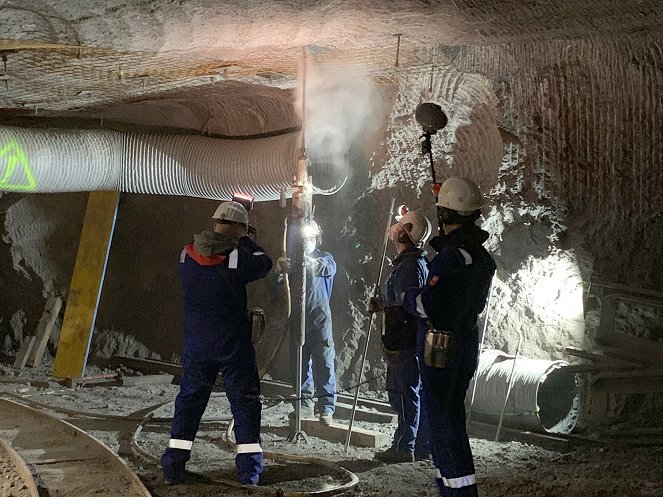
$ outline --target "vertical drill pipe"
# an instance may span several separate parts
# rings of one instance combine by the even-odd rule
[[[366,338],[363,351],[359,373],[359,378],[356,387],[348,430],[345,443],[345,456],[347,456],[357,404],[358,402],[359,390],[363,376],[363,372],[370,339],[370,336],[374,313],[370,313],[366,331]],[[395,198],[392,198],[389,210],[384,237],[381,261],[378,275],[376,285],[374,289],[374,296],[378,298],[381,288],[381,282],[387,246],[389,238],[389,231],[395,203]]]
[[[308,179],[305,134],[307,50],[304,46],[302,54],[302,106],[301,147],[300,158],[297,165],[297,171],[295,180],[298,191],[293,197],[293,209],[292,218],[297,221],[297,231],[295,239],[296,254],[294,260],[301,265],[293,286],[301,291],[299,302],[299,332],[297,338],[296,374],[294,375],[296,383],[295,420],[295,430],[291,437],[295,443],[300,435],[307,441],[306,434],[302,432],[301,425],[302,381],[303,353],[303,346],[305,341],[306,319],[306,274],[305,241],[303,237],[303,223],[309,217],[311,208],[306,187]],[[301,283],[296,279],[301,276]],[[290,333],[294,333],[294,325]]]
[[[508,401],[513,384],[515,367],[517,361],[520,354],[522,342],[522,335],[520,335],[518,344],[516,352],[509,377],[507,390],[502,410],[500,416],[495,438],[495,442],[499,441],[499,437],[501,430],[503,419]]]
[[[466,427],[469,427],[471,413],[475,398],[477,386],[478,374],[478,368],[485,339],[489,317],[491,303],[494,285],[494,279],[490,286],[488,298],[486,305],[483,326],[482,334],[479,346],[477,361],[477,369],[474,375],[474,380],[470,402],[466,422]]]
[[[297,359],[297,381],[296,396],[298,409],[296,409],[296,425],[295,429],[297,434],[301,432],[301,415],[302,393],[302,380],[303,358],[303,346],[305,342],[306,322],[306,271],[307,271],[305,250],[304,249],[305,240],[302,236],[301,242],[303,254],[301,270],[302,274],[300,301],[300,327],[298,340]],[[304,226],[300,225],[300,229]]]
[[[283,280],[286,299],[286,318],[290,318],[292,309],[290,289],[290,285],[289,280],[288,271],[285,271],[283,275]],[[282,244],[282,256],[287,259],[287,246],[288,224],[288,219],[287,216],[284,220],[284,230]]]

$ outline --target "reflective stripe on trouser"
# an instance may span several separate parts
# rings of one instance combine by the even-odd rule
[[[246,484],[257,484],[264,464],[262,449],[259,443],[250,443],[248,444],[237,444],[235,461],[237,469],[237,473],[239,481]]]
[[[219,368],[215,366],[202,367],[196,372],[185,369],[180,380],[180,390],[175,401],[175,412],[172,423],[171,432],[171,440],[168,447],[161,458],[161,465],[166,479],[173,480],[180,479],[184,474],[186,462],[190,459],[192,444],[211,393],[211,387],[200,378],[212,376],[213,383]]]
[[[239,367],[222,367],[222,373],[227,396],[235,422],[234,430],[237,447],[237,453],[235,458],[237,477],[240,482],[246,484],[257,484],[264,465],[263,454],[260,445],[260,427],[262,406],[259,399],[260,385],[253,349],[251,346],[251,353],[250,362]]]
[[[473,372],[468,368],[455,368],[437,369],[421,365],[423,403],[429,426],[431,450],[435,467],[440,471],[441,478],[437,480],[441,497],[454,497],[462,495],[472,495],[476,493],[476,486],[473,480],[475,472],[471,450],[465,424],[465,410],[464,401],[467,388]]]
[[[248,342],[238,344],[233,361],[220,361],[215,358],[208,359],[202,358],[185,360],[180,385],[180,391],[175,402],[175,413],[172,424],[171,433],[171,440],[188,441],[194,440],[211,393],[212,386],[221,370],[227,396],[235,422],[235,436],[238,445],[249,444],[260,445],[260,435],[261,403],[259,399],[260,388],[253,346]],[[263,468],[262,452],[237,454],[236,461],[238,480],[243,483],[257,483]],[[169,446],[160,460],[166,479],[178,479],[183,475],[185,466],[190,457],[190,450]],[[183,445],[176,441],[176,445]]]
[[[443,497],[478,497],[478,492],[475,480],[475,475],[469,475],[464,477],[453,479],[448,479],[440,476],[439,470],[436,476],[436,482],[438,487],[439,495]]]
[[[169,448],[186,450],[191,451],[193,442],[191,441],[186,440],[172,439],[172,437],[169,441],[169,445],[168,446]]]

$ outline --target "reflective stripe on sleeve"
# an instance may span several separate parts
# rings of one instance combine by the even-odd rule
[[[192,448],[192,441],[183,440],[177,439],[170,439],[169,442],[169,448],[188,450],[190,451]]]
[[[253,453],[263,453],[262,449],[259,443],[252,443],[248,444],[237,444],[236,449],[236,454]]]
[[[444,486],[451,488],[461,488],[477,484],[476,483],[475,473],[473,474],[457,478],[448,479],[442,476],[438,469],[436,472],[436,478],[442,480]]]
[[[459,247],[458,249],[461,254],[462,255],[463,255],[465,262],[466,265],[471,265],[473,262],[472,256],[464,249]]]
[[[265,255],[265,253],[260,251],[258,251],[251,254],[254,256],[258,256]]]
[[[428,318],[428,316],[425,311],[423,306],[421,293],[415,298],[416,304],[416,310],[418,314],[419,314],[421,318]]]
[[[228,268],[231,269],[236,269],[238,266],[238,251],[239,250],[235,249],[229,254],[229,259]]]
[[[180,263],[184,263],[186,255],[186,248],[184,248],[181,253],[180,258]]]

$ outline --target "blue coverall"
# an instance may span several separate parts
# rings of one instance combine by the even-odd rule
[[[426,458],[429,453],[427,428],[421,416],[420,401],[420,384],[419,361],[416,355],[416,331],[419,319],[403,310],[400,294],[409,288],[420,288],[425,285],[428,273],[426,255],[425,251],[412,247],[401,252],[392,262],[393,269],[385,285],[383,296],[385,309],[385,325],[382,337],[387,365],[386,387],[390,405],[398,415],[398,423],[392,443],[392,449],[408,455],[414,455],[418,458]]]
[[[441,497],[473,497],[478,495],[475,477],[475,470],[465,424],[466,419],[464,401],[469,383],[477,367],[478,355],[478,338],[477,316],[484,309],[496,264],[482,245],[488,239],[488,233],[473,225],[459,227],[448,235],[442,235],[429,242],[438,251],[431,262],[427,285],[422,289],[413,288],[406,291],[403,305],[410,312],[431,320],[435,329],[453,332],[453,347],[450,361],[446,368],[436,368],[425,366],[423,358],[425,336],[428,328],[424,320],[417,330],[417,353],[420,359],[423,390],[423,403],[429,423],[433,461],[437,469],[436,480]]]
[[[316,250],[307,256],[306,287],[306,320],[305,341],[302,352],[302,407],[307,409],[313,408],[314,400],[314,387],[320,414],[333,414],[335,410],[336,396],[335,363],[335,351],[333,337],[330,301],[336,268],[335,260],[329,252]],[[296,353],[295,344],[292,340],[291,345],[292,358]]]
[[[260,386],[247,308],[246,284],[267,275],[273,265],[270,259],[249,237],[241,237],[238,243],[228,243],[228,248],[221,253],[202,255],[193,244],[185,246],[180,259],[180,273],[182,285],[184,314],[184,341],[182,359],[183,373],[180,380],[180,391],[176,399],[169,446],[161,458],[165,479],[173,481],[181,480],[197,432],[217,376],[220,371],[235,422],[237,480],[245,484],[257,484],[264,463],[260,439],[261,403],[259,399]],[[224,236],[205,231],[218,239]]]

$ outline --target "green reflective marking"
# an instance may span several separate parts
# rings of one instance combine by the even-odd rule
[[[0,181],[0,190],[15,191],[34,191],[36,188],[36,182],[33,174],[31,170],[25,153],[17,141],[11,138],[0,151],[0,168],[3,159],[6,155],[7,167],[4,175]],[[21,184],[11,183],[10,179],[18,163],[22,167],[27,182]]]

